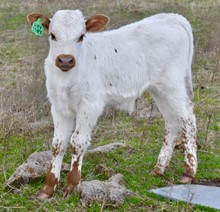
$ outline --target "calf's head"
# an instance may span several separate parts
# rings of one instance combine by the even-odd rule
[[[58,10],[51,19],[48,18],[44,15],[40,13],[33,13],[28,15],[27,18],[28,22],[32,25],[35,22],[40,18],[44,28],[44,32],[49,35],[49,41],[50,45],[49,56],[48,56],[54,63],[56,67],[63,71],[68,71],[73,68],[77,65],[77,59],[80,54],[81,45],[87,32],[97,32],[101,30],[108,24],[109,20],[108,16],[102,15],[96,15],[86,20],[83,16],[82,12],[78,10]]]

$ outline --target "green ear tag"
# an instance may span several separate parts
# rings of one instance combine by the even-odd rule
[[[44,26],[42,24],[42,19],[40,18],[38,18],[38,20],[34,22],[33,21],[32,28],[32,32],[37,36],[42,36],[44,32]]]

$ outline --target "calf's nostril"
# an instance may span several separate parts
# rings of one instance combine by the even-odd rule
[[[63,62],[62,58],[58,57],[58,62],[62,64]]]

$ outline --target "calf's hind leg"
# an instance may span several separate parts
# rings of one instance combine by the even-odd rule
[[[186,183],[191,182],[194,177],[196,173],[197,167],[197,158],[196,151],[197,153],[196,134],[196,123],[195,117],[193,113],[191,113],[190,117],[187,119],[183,120],[183,133],[184,156],[184,172],[182,177],[181,180],[182,183]]]
[[[163,145],[159,154],[157,163],[153,171],[152,170],[152,175],[162,175],[172,156],[177,139],[182,139],[185,149],[184,156],[185,166],[185,170],[183,176],[181,180],[184,183],[190,182],[196,174],[197,165],[197,161],[196,150],[197,150],[196,143],[196,121],[195,116],[193,112],[193,104],[185,92],[179,92],[176,90],[172,93],[171,91],[168,96],[166,93],[155,91],[151,93],[158,107],[162,114],[165,121],[166,134],[164,140]]]

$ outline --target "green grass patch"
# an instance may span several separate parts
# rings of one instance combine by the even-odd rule
[[[23,26],[26,21],[26,15],[24,13],[16,14],[18,13],[10,15],[7,19],[5,19],[3,27],[3,29],[12,30],[16,30],[22,28],[23,28]],[[16,34],[16,31],[15,32]]]

